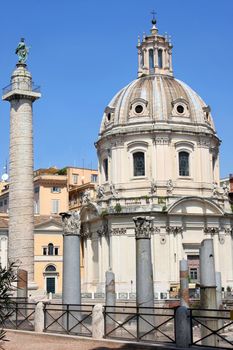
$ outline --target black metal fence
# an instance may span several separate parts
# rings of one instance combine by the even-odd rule
[[[105,338],[120,339],[136,341],[157,342],[164,342],[175,343],[174,330],[174,325],[175,309],[169,308],[162,308],[134,307],[126,306],[128,307],[116,306],[113,308],[109,306],[104,306],[104,321],[105,327],[104,334]]]
[[[34,303],[29,303],[22,300],[18,300],[14,299],[16,300],[11,300],[9,304],[6,305],[0,301],[0,305],[1,315],[2,322],[0,322],[0,327],[3,328],[25,330],[34,330],[34,320],[35,308],[36,304]]]
[[[176,308],[154,307],[154,308],[130,306],[103,306],[104,324],[104,337],[114,339],[133,341],[160,343],[175,343],[175,326]],[[190,346],[197,346],[224,349],[233,349],[233,311],[229,310],[201,309],[189,309],[190,315],[190,325],[191,339]],[[59,333],[92,337],[92,317],[94,305],[59,304],[50,302],[44,304],[44,332]],[[25,300],[15,298],[7,305],[0,301],[0,311],[4,321],[0,324],[0,328],[24,330],[34,330],[34,323],[36,303],[29,303]]]
[[[191,345],[216,348],[223,349],[233,349],[233,315],[231,310],[200,309],[190,309],[191,341]]]
[[[75,335],[80,335],[90,337],[92,336],[92,315],[93,305],[89,305],[65,304],[60,304],[44,303],[44,332],[63,333]]]

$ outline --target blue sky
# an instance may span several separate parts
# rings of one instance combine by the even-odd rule
[[[184,81],[200,94],[206,103],[210,105],[219,137],[222,141],[221,152],[221,176],[226,176],[233,171],[231,145],[233,124],[232,102],[233,98],[233,48],[232,44],[233,28],[232,22],[233,0],[156,0],[116,0],[24,0],[20,1],[13,0],[8,2],[0,1],[1,52],[0,57],[0,85],[3,87],[9,84],[10,76],[18,58],[14,52],[20,38],[25,37],[26,42],[31,48],[27,66],[32,73],[34,82],[41,85],[42,98],[34,104],[34,124],[35,168],[53,166],[62,167],[68,165],[96,167],[97,161],[94,143],[97,138],[103,110],[116,92],[135,78],[137,74],[137,36],[150,31],[151,10],[155,9],[159,31],[162,35],[165,31],[172,36],[173,47],[173,64],[175,77]],[[8,157],[9,139],[9,103],[0,101],[0,174]]]

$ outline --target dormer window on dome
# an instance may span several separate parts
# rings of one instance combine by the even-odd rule
[[[138,46],[137,44],[138,52],[138,77],[154,74],[158,74],[173,75],[172,66],[172,56],[171,58],[172,50],[172,45],[167,35],[163,36],[158,34],[158,30],[156,27],[156,20],[153,18],[152,23],[151,35],[145,36],[144,34],[142,42],[138,37]]]
[[[115,108],[109,107],[109,106],[105,108],[105,124],[106,126],[114,121],[113,120],[113,119]]]
[[[182,97],[177,99],[173,101],[172,102],[172,116],[175,117],[189,117],[190,115],[188,102],[183,98]]]
[[[132,101],[131,101],[130,105],[130,109],[129,113],[130,117],[136,117],[143,116],[147,116],[149,113],[147,106],[148,106],[148,101],[144,100],[146,99],[139,98],[137,98]]]

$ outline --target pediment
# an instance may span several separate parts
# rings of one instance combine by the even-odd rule
[[[58,224],[60,223],[53,221],[55,220],[50,220],[52,221],[48,221],[35,225],[35,229],[38,230],[55,231],[61,231],[62,229],[62,224]]]
[[[176,215],[209,215],[220,216],[224,215],[224,213],[221,207],[220,207],[214,202],[208,199],[201,198],[197,197],[187,197],[182,199],[181,199],[171,205],[171,206],[168,210],[168,214]]]

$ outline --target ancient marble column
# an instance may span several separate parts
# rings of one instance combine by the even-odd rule
[[[9,260],[18,263],[20,268],[28,272],[28,289],[36,289],[37,287],[34,281],[34,195],[33,172],[34,163],[33,150],[33,137],[32,106],[33,102],[41,96],[37,89],[33,86],[31,73],[27,70],[27,66],[22,59],[17,65],[11,77],[11,84],[4,89],[2,99],[10,102],[10,168],[9,191]]]
[[[188,261],[184,259],[183,259],[179,261],[180,271],[180,305],[188,308],[189,306],[189,292],[188,273]]]
[[[63,225],[63,269],[62,300],[63,304],[81,304],[81,287],[80,264],[80,234],[81,222],[79,212],[75,211],[73,212],[69,212],[61,213]]]
[[[214,254],[213,239],[204,239],[201,244],[200,251],[200,301],[201,309],[217,309],[216,292],[216,284],[215,265]],[[204,339],[202,341],[202,345],[209,346],[216,346],[217,339],[214,334],[210,335],[208,328],[214,331],[217,329],[217,321],[213,318],[208,320],[208,315],[212,317],[217,317],[217,313],[204,311],[203,310],[203,315],[206,319],[201,319],[202,323],[206,325],[201,327],[201,334]]]
[[[153,219],[155,219],[151,217],[142,216],[140,217],[135,217],[133,218],[135,225],[136,251],[136,302],[138,309],[139,313],[144,313],[148,314],[153,313],[153,309],[149,309],[154,307],[154,300],[153,277],[152,263],[151,252],[151,235]],[[149,325],[154,323],[154,316],[143,316],[143,320],[141,317],[139,320],[139,336],[141,337],[151,329],[151,325]]]

